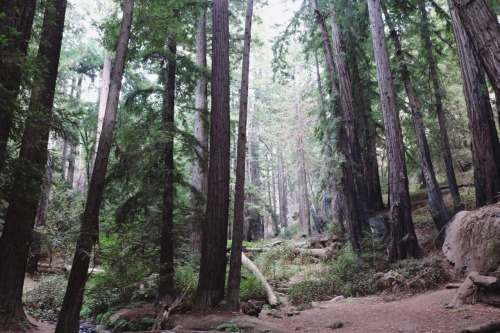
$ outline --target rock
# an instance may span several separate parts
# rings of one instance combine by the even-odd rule
[[[339,321],[337,322],[333,322],[335,323],[326,326],[327,328],[334,329],[342,328],[345,325],[341,322]]]
[[[276,318],[283,318],[283,315],[279,310],[275,309],[271,309],[267,314],[268,316]]]
[[[260,301],[249,300],[248,302],[243,302],[242,306],[241,307],[243,313],[248,315],[251,316],[258,317],[262,309],[264,302]]]
[[[473,271],[477,271],[481,273],[498,270],[500,267],[500,204],[496,204],[483,207],[474,211],[463,211],[458,213],[448,225],[446,229],[446,235],[443,247],[443,252],[449,261],[454,264],[456,270],[462,274],[466,275]]]
[[[333,298],[330,302],[339,302],[345,300],[345,297],[341,295],[339,296],[337,296]]]

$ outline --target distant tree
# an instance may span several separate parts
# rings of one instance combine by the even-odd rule
[[[229,91],[229,15],[228,0],[215,0],[213,4],[212,25],[213,32],[212,51],[212,88],[211,113],[210,152],[206,217],[203,229],[200,271],[195,303],[195,308],[199,310],[204,311],[217,306],[224,297],[226,264],[226,255],[228,220],[229,196],[230,137],[230,125],[229,108],[230,104]]]
[[[106,173],[112,142],[118,106],[118,102],[125,65],[134,7],[134,0],[125,0],[119,38],[116,51],[115,62],[111,75],[110,87],[104,120],[91,180],[89,186],[82,223],[66,291],[55,332],[60,333],[73,333],[78,332],[80,310],[82,306],[84,289],[87,279],[87,274],[90,262],[92,250],[97,243],[99,230],[99,214],[101,207]]]
[[[42,84],[32,91],[28,113],[21,143],[18,164],[14,172],[11,192],[2,235],[0,239],[0,310],[0,328],[6,328],[11,324],[20,328],[21,322],[26,320],[22,304],[22,294],[29,249],[33,239],[33,231],[48,155],[48,142],[51,124],[54,98],[67,4],[66,0],[54,0],[49,3],[45,12],[37,58],[37,62],[45,69],[42,79]]]
[[[390,206],[389,219],[391,236],[390,240],[389,257],[390,261],[418,257],[421,253],[415,233],[411,213],[411,206],[408,181],[400,121],[398,115],[395,90],[392,78],[385,34],[385,29],[382,17],[380,0],[367,0],[370,19],[370,27],[372,34],[373,44],[381,102],[385,127],[389,174],[389,196]]]

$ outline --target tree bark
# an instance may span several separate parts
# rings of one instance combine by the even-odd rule
[[[0,7],[0,12],[5,13],[5,16],[1,22],[1,26],[0,35],[5,28],[5,35],[7,39],[6,45],[0,48],[0,97],[2,101],[0,104],[0,173],[3,169],[7,158],[7,144],[14,118],[14,114],[18,108],[17,99],[20,89],[22,77],[22,68],[23,64],[18,59],[13,62],[8,60],[16,56],[26,56],[31,35],[36,6],[36,0],[4,0]],[[14,36],[10,30],[16,31]]]
[[[105,175],[108,164],[117,112],[118,102],[125,65],[133,14],[134,0],[125,0],[119,38],[116,51],[115,65],[112,71],[110,86],[105,115],[96,158],[87,195],[87,199],[81,225],[80,233],[77,243],[67,287],[55,332],[60,333],[73,333],[78,332],[79,316],[82,305],[84,288],[86,283],[92,250],[98,240],[99,226],[99,216],[105,184]]]
[[[46,69],[41,86],[33,90],[31,97],[28,116],[22,139],[19,157],[19,167],[14,170],[12,187],[2,235],[0,241],[0,327],[4,327],[10,324],[18,325],[26,319],[22,305],[22,295],[24,278],[29,249],[33,238],[33,231],[48,154],[48,143],[54,98],[65,18],[66,6],[66,0],[54,0],[52,10],[46,10],[43,23],[39,49],[37,59],[41,63],[46,63]]]
[[[165,172],[162,212],[161,245],[160,249],[159,292],[159,297],[167,302],[172,302],[175,300],[174,295],[174,264],[173,229],[174,197],[175,193],[174,184],[175,167],[174,160],[175,103],[176,71],[176,65],[177,43],[175,37],[171,37],[167,43],[167,48],[169,53],[166,60],[167,66],[164,80],[165,82],[165,90],[163,96],[162,125],[165,136],[164,160]],[[174,19],[178,19],[179,15],[178,10],[174,10]]]
[[[285,175],[283,155],[282,150],[278,148],[278,182],[279,204],[279,213],[280,225],[283,229],[288,227],[288,221],[287,196],[287,192]]]
[[[217,306],[224,297],[224,292],[226,264],[226,251],[228,220],[229,196],[230,134],[230,126],[229,107],[230,103],[229,92],[229,41],[228,0],[214,0],[213,7],[212,24],[213,28],[212,55],[212,89],[211,112],[210,153],[209,179],[208,188],[206,218],[203,230],[201,259],[199,279],[195,303],[195,308],[201,311]]]
[[[248,241],[252,241],[259,240],[264,238],[264,225],[262,216],[261,216],[259,207],[262,205],[259,198],[253,193],[248,193],[249,202],[253,205],[248,209],[249,234]],[[260,171],[259,148],[257,137],[253,135],[250,136],[249,153],[248,166],[249,164],[248,172],[250,176],[249,180],[256,191],[260,191],[262,185]],[[254,127],[255,123],[251,126]]]
[[[349,66],[347,59],[347,51],[341,27],[337,23],[334,11],[332,8],[331,18],[333,42],[336,60],[336,66],[339,79],[339,90],[341,103],[343,114],[344,125],[346,129],[346,133],[349,157],[351,161],[354,182],[356,190],[358,217],[362,225],[368,225],[369,212],[368,211],[368,205],[367,186],[365,180],[358,136],[355,124],[356,113]]]
[[[190,248],[195,253],[199,253],[201,249],[201,230],[204,213],[203,208],[206,201],[208,178],[208,135],[207,131],[208,127],[207,100],[207,80],[204,72],[198,74],[196,86],[195,101],[194,130],[194,135],[197,141],[195,148],[195,158],[192,173],[192,183],[197,192],[193,194],[192,206],[193,204],[193,220],[191,223]],[[206,28],[207,15],[205,7],[202,7],[198,21],[196,57],[197,64],[202,70],[206,69],[207,65],[206,55],[207,51]]]
[[[443,200],[440,188],[437,182],[431,158],[430,151],[425,131],[425,127],[420,109],[420,104],[417,99],[416,93],[413,87],[409,70],[405,62],[402,46],[399,35],[394,26],[386,8],[384,7],[384,14],[390,30],[390,37],[394,44],[397,58],[399,62],[399,71],[404,84],[410,107],[417,140],[417,144],[419,151],[422,170],[426,185],[432,218],[439,232],[445,227],[449,220],[449,216]]]
[[[433,87],[435,101],[436,113],[438,117],[438,121],[439,125],[441,146],[446,173],[452,199],[453,205],[456,211],[461,208],[461,201],[454,169],[446,123],[446,118],[444,113],[441,88],[438,76],[437,62],[434,56],[430,35],[429,22],[424,0],[419,0],[419,7],[422,19],[421,31],[427,53],[426,54],[429,65],[430,74]]]
[[[409,194],[408,182],[401,128],[396,101],[396,95],[393,83],[383,24],[380,0],[367,0],[369,12],[370,21],[377,72],[386,136],[389,177],[389,198],[390,204],[389,221],[391,230],[389,256],[389,261],[396,261],[402,259],[420,256],[420,248],[415,233],[411,213],[411,204]]]
[[[247,138],[246,134],[248,102],[249,74],[250,49],[251,39],[251,30],[253,10],[253,0],[247,0],[244,39],[242,67],[242,74],[240,96],[240,107],[239,116],[237,152],[236,181],[234,203],[234,217],[232,239],[229,276],[228,281],[228,289],[226,298],[229,308],[233,311],[239,311],[239,294],[241,279],[241,272],[242,256],[245,257],[242,252],[243,232],[245,188],[245,159]]]
[[[497,202],[497,195],[500,191],[500,148],[491,105],[487,91],[485,91],[486,83],[483,70],[482,69],[475,49],[466,33],[464,28],[460,21],[456,8],[451,0],[449,0],[450,11],[452,19],[452,23],[458,50],[458,54],[469,121],[469,128],[471,135],[471,143],[472,157],[474,168],[474,177],[476,204],[478,207]]]
[[[461,22],[467,33],[478,55],[482,65],[490,80],[496,93],[500,95],[500,27],[497,16],[489,6],[486,0],[453,0],[455,6]]]

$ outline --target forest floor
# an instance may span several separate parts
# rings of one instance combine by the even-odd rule
[[[272,323],[285,332],[313,332],[317,333],[332,332],[331,324],[342,323],[343,327],[335,331],[342,333],[383,332],[426,333],[448,333],[459,332],[467,327],[488,322],[500,318],[500,309],[479,304],[465,306],[454,310],[445,308],[446,303],[451,300],[456,290],[450,289],[441,289],[427,292],[396,300],[389,301],[383,296],[377,296],[357,298],[350,298],[340,301],[316,302],[313,308],[301,311],[300,314],[291,317],[275,318],[267,315],[268,311],[264,310],[259,317],[264,321]],[[53,333],[56,325],[35,321],[32,317],[31,321],[37,326],[32,328],[28,333]],[[207,326],[208,330],[213,328]]]

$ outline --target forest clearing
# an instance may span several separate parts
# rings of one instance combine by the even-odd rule
[[[1,0],[0,5],[0,333],[189,332],[500,332],[500,4],[499,0],[246,0],[176,0]]]

